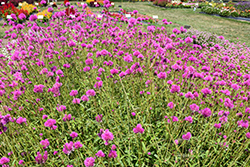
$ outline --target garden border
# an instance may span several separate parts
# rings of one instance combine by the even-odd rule
[[[201,14],[205,14],[213,16],[218,16],[219,17],[233,19],[243,21],[249,21],[250,23],[250,18],[240,17],[231,17],[233,16],[225,17],[221,16],[217,14],[208,14],[204,12],[198,12]]]

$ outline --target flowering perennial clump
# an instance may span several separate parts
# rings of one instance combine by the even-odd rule
[[[249,101],[250,97],[250,49],[243,44],[228,42],[221,36],[209,43],[205,44],[194,35],[185,36],[186,29],[182,27],[167,31],[168,21],[164,18],[162,26],[145,25],[140,18],[126,18],[122,21],[105,14],[100,18],[94,15],[89,15],[85,9],[86,5],[80,10],[65,1],[65,6],[69,7],[67,11],[63,10],[56,12],[46,24],[41,23],[36,15],[31,15],[26,23],[19,24],[10,19],[11,28],[5,32],[5,38],[15,42],[4,45],[0,42],[0,47],[6,48],[8,54],[0,54],[0,142],[0,165],[11,166],[33,166],[37,165],[48,166],[172,166],[187,166],[187,164],[201,164],[205,166],[248,166],[250,153],[249,149],[250,139],[249,125],[250,115]],[[108,10],[110,3],[104,0],[104,7]],[[135,16],[138,11],[133,11]]]

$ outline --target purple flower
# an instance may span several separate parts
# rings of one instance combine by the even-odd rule
[[[176,85],[172,85],[171,88],[170,92],[172,93],[179,92],[180,92],[180,86]]]
[[[79,93],[78,92],[77,90],[73,90],[70,92],[70,96],[75,96]]]
[[[206,109],[201,110],[201,114],[205,117],[210,117],[211,115],[212,114],[210,109],[208,108],[204,108]]]
[[[9,158],[5,157],[2,157],[0,160],[0,165],[3,165],[9,162],[10,161]]]
[[[192,136],[190,132],[187,132],[187,134],[184,134],[182,137],[183,140],[189,140],[191,137]]]
[[[95,96],[96,94],[96,92],[92,89],[91,89],[87,91],[86,94],[88,96]]]
[[[26,118],[19,117],[16,121],[16,123],[20,124],[25,123],[26,123]]]
[[[217,123],[219,124],[215,123],[214,126],[215,128],[219,129],[221,127],[221,123]]]
[[[85,159],[84,164],[86,167],[93,167],[94,165],[95,159],[93,157],[89,157]]]
[[[35,162],[36,160],[37,164],[44,164],[47,160],[48,154],[46,150],[43,156],[39,153],[41,152],[37,152],[37,156],[35,158]]]
[[[86,60],[85,61],[86,65],[90,65],[93,64],[93,59],[89,58]]]
[[[79,142],[81,141],[78,141],[74,143],[74,147],[77,149],[82,147],[83,145]]]
[[[35,15],[31,15],[29,19],[29,21],[33,21],[37,20],[37,16]]]
[[[246,135],[247,138],[250,138],[250,132],[247,132]]]
[[[44,124],[45,127],[50,127],[51,129],[54,128],[54,124],[56,124],[56,120],[52,119],[48,119]]]
[[[144,130],[141,125],[142,124],[137,124],[136,128],[133,128],[133,132],[136,133],[141,133],[141,135],[144,131]]]
[[[131,113],[133,117],[134,116],[137,114],[134,112]]]
[[[69,143],[65,143],[63,147],[64,147],[63,150],[64,153],[68,155],[73,151],[74,151],[74,144],[71,140]]]
[[[82,102],[83,101],[89,101],[89,100],[88,96],[84,95],[81,97]]]
[[[102,116],[103,118],[102,113],[101,115],[97,115],[95,118],[97,122],[102,122]]]
[[[116,158],[117,156],[117,154],[115,150],[110,150],[108,157],[111,158]]]
[[[53,8],[51,7],[49,7],[47,11],[49,12],[53,12]]]
[[[167,77],[167,76],[165,72],[160,72],[157,76],[159,77],[157,78],[164,79]]]
[[[43,149],[46,149],[50,144],[48,140],[49,139],[45,139],[44,141],[43,139],[40,143],[42,146],[43,144]]]
[[[18,18],[21,20],[26,19],[26,15],[22,13],[20,14],[19,14]]]
[[[113,134],[107,129],[101,134],[101,138],[105,141],[105,145],[106,145],[110,144],[108,142],[113,140],[114,138]]]
[[[78,133],[74,132],[73,131],[70,135],[73,139],[77,137],[78,135]]]
[[[113,144],[111,147],[112,150],[115,150],[116,148],[115,144],[114,146]]]
[[[169,102],[167,106],[171,108],[171,110],[174,106],[174,103],[173,102]]]
[[[195,104],[191,104],[190,107],[191,110],[194,111],[198,112],[199,110],[199,106]]]
[[[22,160],[21,160],[17,163],[20,165],[21,165],[25,162]]]
[[[189,122],[192,123],[193,121],[192,117],[190,116],[187,117],[186,116],[184,120]]]
[[[99,150],[95,155],[98,157],[105,157],[105,155],[102,150]]]

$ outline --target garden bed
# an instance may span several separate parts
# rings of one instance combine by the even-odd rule
[[[198,13],[205,14],[213,16],[218,16],[219,17],[233,19],[243,21],[249,21],[250,23],[250,18],[240,17],[231,17],[233,16],[225,17],[221,16],[217,14],[208,14],[204,12],[200,12]]]

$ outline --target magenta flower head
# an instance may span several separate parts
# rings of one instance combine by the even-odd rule
[[[21,165],[25,162],[22,160],[21,160],[17,163],[20,165]]]
[[[64,149],[63,147],[63,152],[68,155],[73,151],[74,151],[74,144],[71,140],[69,143],[65,143],[64,147],[63,145]]]
[[[18,18],[21,20],[26,19],[26,15],[22,13],[20,14],[19,14]]]
[[[37,156],[35,158],[35,162],[36,160],[37,164],[44,164],[47,160],[48,154],[46,150],[43,156],[39,153],[41,152],[37,152]]]
[[[102,150],[99,150],[95,155],[98,157],[105,157],[105,155]]]
[[[189,122],[192,123],[193,121],[192,117],[190,116],[187,117],[186,116],[184,120]]]
[[[171,110],[174,106],[174,103],[173,102],[169,102],[167,106],[171,108]]]
[[[108,142],[113,140],[114,138],[113,134],[107,129],[101,134],[101,138],[105,141],[105,145],[109,145],[109,143]]]
[[[217,123],[219,124],[215,123],[214,126],[214,127],[218,129],[221,128],[221,123]]]
[[[250,139],[250,132],[247,132],[246,135],[246,137]]]
[[[91,89],[87,91],[86,94],[88,96],[95,96],[96,94],[96,92],[92,89]]]
[[[157,78],[164,79],[167,77],[167,76],[165,72],[160,72],[157,76],[159,77]]]
[[[37,16],[35,15],[31,15],[29,19],[29,21],[33,21],[37,20]]]
[[[56,124],[56,120],[52,119],[48,119],[44,124],[45,127],[50,127],[52,129],[53,127],[53,130],[55,126],[53,125]]]
[[[102,114],[95,117],[95,118],[97,122],[102,122],[102,116],[103,118]]]
[[[136,128],[133,129],[133,132],[136,133],[141,133],[141,135],[144,131],[144,130],[141,125],[142,124],[137,124]]]
[[[77,90],[73,90],[70,92],[70,96],[75,96],[79,93],[78,92]]]
[[[116,148],[117,147],[113,144],[111,147],[112,150],[115,150]]]
[[[189,37],[188,36],[185,40],[186,43],[192,43],[193,41],[193,39]]]
[[[74,143],[74,147],[77,149],[82,147],[83,145],[79,142],[81,141],[78,141]]]
[[[211,115],[212,114],[210,109],[208,108],[204,108],[206,109],[201,110],[201,114],[205,117],[210,117]]]
[[[49,7],[47,11],[49,12],[53,12],[54,11],[52,7]]]
[[[89,100],[88,96],[84,95],[81,97],[82,102],[83,101],[89,101]]]
[[[180,86],[176,85],[172,85],[171,88],[170,92],[172,93],[179,92],[180,92]]]
[[[117,152],[113,150],[110,150],[108,157],[111,158],[116,158],[117,156]]]
[[[190,132],[187,132],[187,134],[184,134],[182,137],[183,140],[189,140],[191,137],[192,136]]]
[[[70,135],[73,139],[77,137],[78,135],[78,133],[74,132],[73,131]]]
[[[137,114],[134,112],[131,113],[133,117],[134,116]]]
[[[40,143],[43,147],[43,149],[46,149],[50,144],[48,140],[49,139],[45,139],[44,141],[43,139]]]
[[[20,124],[25,123],[26,123],[26,118],[19,117],[16,121],[16,123]]]
[[[93,157],[89,157],[85,159],[84,164],[86,167],[92,167],[96,164],[94,164],[95,160]]]
[[[9,162],[10,161],[9,158],[5,157],[2,157],[0,160],[0,165],[3,165]]]

